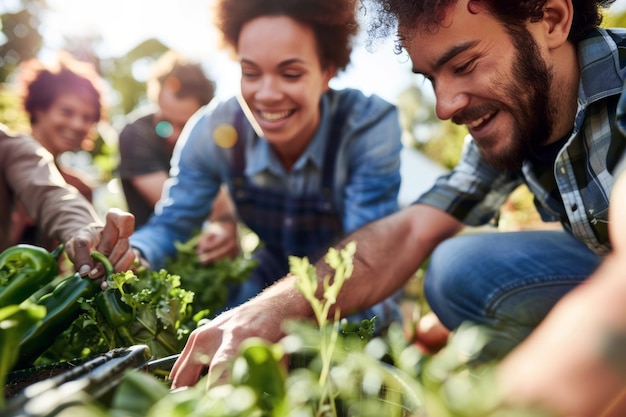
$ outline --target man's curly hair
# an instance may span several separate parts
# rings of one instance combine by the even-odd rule
[[[371,15],[368,30],[370,37],[375,38],[393,36],[399,26],[414,27],[418,25],[426,31],[432,31],[438,28],[448,8],[456,4],[459,0],[363,0]],[[475,0],[483,3],[507,26],[520,26],[527,22],[536,22],[542,19],[543,13],[547,0]],[[609,7],[616,0],[573,0],[574,16],[568,39],[576,43],[585,37],[591,29],[600,25],[602,21],[601,9]]]

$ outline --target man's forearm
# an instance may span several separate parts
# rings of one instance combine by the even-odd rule
[[[456,234],[462,228],[462,224],[447,214],[429,206],[415,205],[364,226],[345,238],[335,247],[342,248],[351,241],[356,242],[356,251],[352,276],[345,283],[339,295],[336,307],[340,308],[342,317],[369,307],[383,300],[403,287],[409,278],[413,276],[435,246],[443,240]],[[322,258],[316,264],[320,284],[325,276],[333,273]],[[321,296],[321,286],[318,295]]]

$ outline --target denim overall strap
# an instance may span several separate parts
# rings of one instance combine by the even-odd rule
[[[317,194],[295,196],[255,186],[245,175],[245,141],[239,141],[234,149],[232,169],[232,194],[240,219],[257,234],[267,249],[276,254],[300,256],[306,256],[314,259],[319,256],[344,233],[340,214],[336,210],[333,203],[333,187],[336,158],[342,138],[341,133],[347,114],[347,108],[343,107],[335,115],[328,140],[326,144],[322,173],[321,189]],[[235,123],[239,132],[245,118],[241,112],[236,116]]]

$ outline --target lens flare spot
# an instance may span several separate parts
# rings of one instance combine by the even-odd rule
[[[236,143],[238,139],[238,135],[236,129],[231,125],[225,124],[221,124],[216,127],[213,133],[214,140],[217,145],[223,148],[232,148]]]
[[[170,137],[173,133],[174,129],[171,123],[167,121],[161,121],[156,124],[155,129],[156,132],[158,136],[162,138],[166,138]]]

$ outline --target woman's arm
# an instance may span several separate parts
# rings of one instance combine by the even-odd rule
[[[103,274],[103,266],[96,266],[90,254],[90,250],[98,250],[108,256],[117,271],[124,271],[130,268],[135,258],[127,240],[134,228],[134,218],[131,214],[112,209],[107,215],[104,227],[92,206],[77,190],[66,183],[54,163],[52,155],[30,137],[4,137],[0,139],[2,146],[0,153],[3,157],[0,162],[4,181],[39,227],[47,233],[65,243],[67,252],[77,271],[96,279]]]

